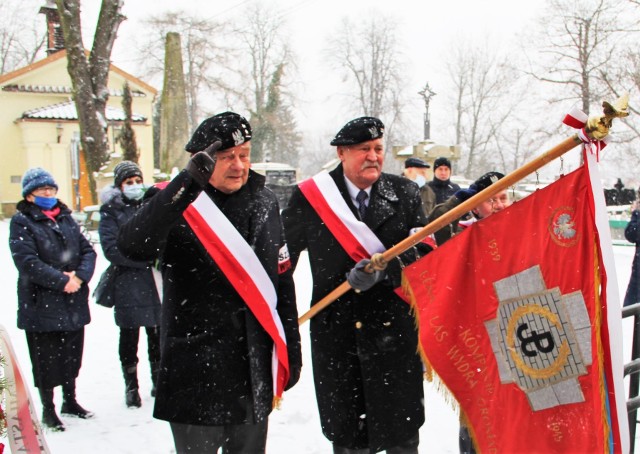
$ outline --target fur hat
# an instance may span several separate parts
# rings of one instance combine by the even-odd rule
[[[332,146],[340,146],[353,145],[367,141],[382,138],[384,133],[384,125],[378,118],[372,117],[360,117],[349,122],[340,130],[330,144]]]
[[[438,157],[434,162],[434,167],[433,165],[434,170],[441,166],[446,166],[450,169],[452,168],[451,163],[449,159],[445,157]]]
[[[418,158],[412,157],[405,159],[404,167],[407,168],[415,167],[416,168],[430,168],[430,165]]]
[[[115,166],[114,171],[114,186],[118,188],[122,185],[123,181],[130,177],[137,176],[143,178],[142,172],[138,165],[132,161],[123,161]]]
[[[37,189],[46,186],[50,186],[58,189],[58,186],[50,173],[40,167],[36,167],[26,171],[22,179],[22,196],[25,197]]]
[[[202,151],[216,141],[221,141],[222,145],[217,151],[222,151],[242,144],[251,140],[252,134],[251,126],[247,120],[239,114],[232,112],[225,112],[213,116],[203,121],[194,132],[190,140],[185,147],[186,152],[194,153]]]

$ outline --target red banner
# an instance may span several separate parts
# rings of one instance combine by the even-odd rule
[[[605,288],[607,280],[595,220],[595,207],[588,169],[583,167],[516,203],[509,208],[477,223],[416,263],[404,269],[405,288],[416,308],[420,332],[420,346],[427,363],[456,399],[480,452],[622,452],[627,440],[621,443],[620,416],[613,390],[614,376],[609,349],[610,336],[620,336],[609,331]]]

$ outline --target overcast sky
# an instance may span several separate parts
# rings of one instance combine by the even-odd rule
[[[354,21],[373,12],[396,21],[401,29],[399,35],[408,65],[406,74],[410,81],[409,93],[415,91],[415,107],[424,113],[424,102],[417,92],[428,82],[436,93],[443,93],[447,80],[444,62],[447,52],[455,40],[481,41],[490,36],[499,45],[508,45],[514,42],[518,34],[525,32],[541,7],[540,2],[520,2],[501,0],[458,0],[417,2],[413,0],[275,0],[269,3],[281,8],[287,22],[292,44],[298,56],[300,76],[305,88],[298,120],[303,127],[315,126],[317,122],[327,123],[327,129],[332,130],[349,119],[342,116],[340,102],[329,98],[336,90],[335,84],[327,83],[329,69],[323,60],[321,51],[331,33],[336,33],[336,28],[345,16]],[[128,19],[121,24],[113,55],[113,63],[135,74],[136,70],[130,59],[132,45],[141,21],[150,16],[181,9],[207,18],[221,20],[237,17],[251,2],[247,0],[216,2],[205,0],[176,2],[172,0],[137,1],[125,0],[123,11]],[[90,47],[92,40],[91,26],[95,23],[100,2],[83,1],[85,46]],[[430,105],[433,125],[448,122],[446,97],[436,95]],[[438,139],[436,129],[432,129],[432,138]]]

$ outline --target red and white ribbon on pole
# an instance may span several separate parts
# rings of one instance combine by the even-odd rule
[[[590,138],[585,129],[588,120],[588,116],[584,112],[577,108],[573,108],[570,112],[566,114],[563,120],[563,123],[575,129],[578,129],[578,137],[582,140],[584,149],[589,151],[595,155],[598,162],[599,160],[599,152],[606,147],[610,139],[608,135],[603,139],[599,140]]]
[[[205,192],[204,192],[184,211],[184,217],[209,254],[250,309],[261,325],[270,336],[274,343],[272,366],[275,399],[273,404],[277,404],[282,395],[289,378],[289,366],[286,339],[283,326],[276,309],[277,303],[277,294],[272,281],[251,247]]]
[[[4,394],[6,405],[7,434],[11,453],[44,454],[50,454],[49,450],[32,404],[28,389],[23,380],[16,356],[11,344],[8,333],[4,327],[0,324],[0,350],[5,361],[4,376],[6,383]]]

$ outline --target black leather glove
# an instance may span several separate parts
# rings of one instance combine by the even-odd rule
[[[497,172],[488,172],[480,177],[475,181],[467,188],[461,189],[457,191],[454,195],[457,199],[463,202],[485,189],[495,182],[504,177],[504,174]]]
[[[207,185],[215,167],[215,153],[221,146],[221,141],[217,140],[210,145],[204,150],[194,154],[188,162],[185,168],[200,187],[204,188]]]
[[[365,267],[370,263],[370,259],[361,259],[347,275],[347,281],[353,289],[360,291],[365,291],[369,289],[385,278],[385,270],[377,271],[370,273],[365,270]]]

